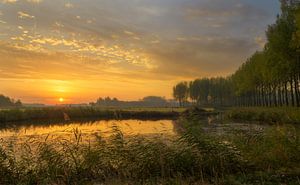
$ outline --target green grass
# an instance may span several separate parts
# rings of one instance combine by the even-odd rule
[[[284,183],[291,184],[300,184],[300,133],[299,129],[289,125],[285,125],[280,127],[272,126],[263,133],[243,132],[238,132],[234,135],[228,138],[228,142],[233,144],[241,151],[241,155],[247,160],[250,167],[249,172],[244,178],[248,181],[260,181],[265,184],[280,184]]]
[[[200,147],[211,147],[202,142],[204,137],[211,141],[210,144],[214,143],[215,150],[221,150],[224,158],[234,164],[231,170],[236,170],[237,173],[224,173],[225,177],[223,183],[228,184],[300,184],[300,126],[292,124],[272,125],[265,128],[265,130],[255,130],[253,129],[245,130],[237,128],[228,133],[221,135],[212,135],[203,131],[203,124],[196,118],[181,121],[183,128],[186,130],[184,134],[188,134],[188,138],[192,136],[192,143],[198,143]],[[218,141],[222,143],[222,145],[218,145]],[[219,153],[212,150],[212,153]]]
[[[254,107],[248,108],[244,108],[238,107],[240,108],[232,108],[226,111],[225,110],[226,117],[232,120],[239,121],[245,121],[256,122],[272,124],[277,123],[284,124],[288,123],[293,124],[300,124],[300,108],[285,107],[271,108]]]

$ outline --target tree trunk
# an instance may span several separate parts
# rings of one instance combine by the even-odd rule
[[[290,83],[291,90],[290,88],[291,97],[291,101],[293,102],[291,102],[293,107],[294,106],[295,106],[294,96],[293,87],[293,81],[291,78]]]
[[[273,98],[273,104],[276,108],[278,106],[277,101],[276,90],[276,86],[275,84],[272,90],[272,94],[273,96],[272,100]]]
[[[283,105],[282,96],[282,91],[281,84],[280,84],[277,90],[278,98],[278,105],[281,107]]]
[[[296,74],[294,76],[294,81],[295,85],[294,86],[295,92],[295,96],[296,106],[299,107],[300,107],[299,96],[299,87],[298,80]]]
[[[289,106],[289,101],[288,92],[287,85],[288,85],[286,81],[284,84],[285,98],[285,102],[286,106]]]
[[[270,85],[269,84],[268,91],[269,89],[268,95],[269,99],[269,103],[270,107],[273,105],[272,96],[272,90]]]
[[[264,93],[264,88],[262,85],[261,90],[261,98],[262,106],[266,106],[265,97],[264,99],[265,91]]]

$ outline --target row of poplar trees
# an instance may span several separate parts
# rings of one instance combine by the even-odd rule
[[[274,24],[269,26],[266,32],[267,42],[263,51],[259,51],[255,53],[232,75],[225,78],[207,78],[197,79],[191,82],[182,82],[173,87],[173,92],[174,98],[179,101],[180,105],[184,105],[189,100],[198,104],[209,104],[225,106],[230,106],[234,105],[239,106],[295,106],[300,107],[300,18],[300,0],[281,0],[281,13]]]

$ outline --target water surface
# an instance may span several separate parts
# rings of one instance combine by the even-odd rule
[[[112,134],[114,129],[120,130],[126,136],[130,136],[139,135],[149,137],[155,136],[170,137],[176,135],[174,125],[172,120],[147,121],[137,120],[112,120],[106,121],[100,120],[102,121],[84,122],[74,122],[66,124],[65,123],[52,125],[40,126],[35,125],[12,128],[0,129],[0,136],[2,143],[7,143],[11,142],[16,143],[21,143],[35,140],[36,141],[67,140],[74,139],[75,135],[79,135],[85,141],[92,141],[95,139],[95,135],[103,137],[108,137]]]

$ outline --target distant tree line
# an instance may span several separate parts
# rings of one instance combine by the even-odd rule
[[[193,104],[200,105],[216,105],[223,106],[227,105],[227,106],[231,105],[235,98],[232,86],[230,79],[226,78],[218,77],[220,78],[207,78],[197,79],[193,81],[189,82],[181,82],[174,86],[173,90],[173,94],[174,98],[178,101],[180,106],[189,105],[189,99]]]
[[[18,107],[22,106],[22,102],[19,100],[15,101],[15,100],[10,98],[3,95],[0,95],[0,107]]]
[[[300,107],[300,18],[300,2],[295,0],[281,0],[281,14],[277,16],[276,22],[268,27],[266,32],[267,42],[263,50],[255,53],[231,76],[224,78],[209,78],[197,79],[191,82],[179,82],[173,89],[173,96],[182,106],[188,99],[197,104],[229,105],[244,106],[295,106]]]
[[[91,103],[91,105],[95,106],[110,107],[168,107],[173,106],[177,103],[175,102],[170,100],[166,100],[164,97],[152,96],[148,96],[138,101],[123,101],[119,100],[116,98],[112,98],[108,97],[104,98],[99,98],[95,103]]]

